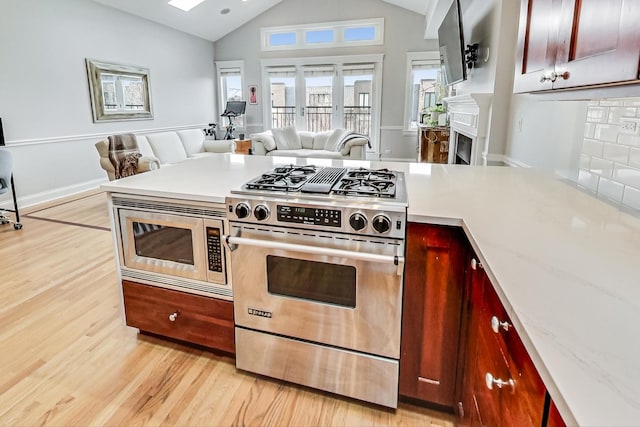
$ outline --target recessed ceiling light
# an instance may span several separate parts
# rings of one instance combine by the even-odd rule
[[[172,0],[167,3],[170,5],[180,9],[186,12],[190,10],[196,6],[204,1],[205,0]]]
[[[223,15],[227,15],[226,14],[230,13],[230,9],[229,8],[225,8],[223,9],[219,12]]]

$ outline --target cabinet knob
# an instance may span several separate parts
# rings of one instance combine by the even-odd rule
[[[475,259],[476,258],[472,258],[471,261],[471,267],[473,270],[477,270],[478,268],[482,269],[483,268],[483,264]]]
[[[180,312],[176,311],[172,313],[168,316],[168,318],[171,322],[175,322]]]
[[[491,327],[494,332],[497,333],[502,329],[506,331],[507,331],[513,326],[506,321],[501,322],[498,318],[497,316],[492,316],[491,321]]]
[[[551,82],[555,81],[554,73],[553,72],[549,74],[543,74],[540,79],[540,83],[544,83],[547,81],[551,81]]]
[[[540,79],[540,83],[544,83],[548,81],[554,82],[559,79],[566,80],[569,78],[570,74],[568,71],[563,71],[565,72],[560,73],[553,71],[547,74],[543,74]]]
[[[515,380],[511,379],[505,381],[494,377],[491,373],[487,372],[485,376],[485,381],[486,385],[489,390],[493,390],[494,385],[500,389],[507,387],[509,388],[511,393],[515,393]]]

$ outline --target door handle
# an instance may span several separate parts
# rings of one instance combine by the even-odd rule
[[[394,256],[390,255],[383,255],[364,252],[357,252],[339,249],[312,246],[254,239],[240,237],[236,237],[227,235],[222,238],[231,250],[232,245],[244,245],[306,253],[311,254],[340,257],[370,262],[383,263],[391,263],[397,266],[397,275],[403,274],[404,261],[404,257],[399,255]]]

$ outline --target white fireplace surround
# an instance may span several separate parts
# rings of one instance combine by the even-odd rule
[[[470,160],[470,165],[486,165],[488,152],[488,130],[491,113],[492,99],[492,94],[488,93],[474,93],[444,98],[449,113],[450,127],[450,132],[449,163],[455,163],[455,156],[457,145],[457,134],[460,133],[472,139],[472,146]]]

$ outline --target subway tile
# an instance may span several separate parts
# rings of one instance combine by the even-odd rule
[[[623,104],[623,100],[621,99],[601,99],[599,103],[600,106],[605,107],[622,106]]]
[[[595,107],[599,106],[599,101],[597,100],[589,100],[587,104],[590,107]]]
[[[626,98],[625,100],[624,98],[623,105],[626,106],[631,106],[640,107],[640,98]]]
[[[640,211],[640,190],[632,188],[633,187],[625,186],[624,193],[622,201],[623,206],[636,210]]]
[[[594,136],[595,139],[612,142],[616,142],[618,138],[618,134],[620,129],[618,125],[604,124],[597,124],[595,129]]]
[[[630,151],[629,166],[635,167],[640,169],[640,148],[631,148]]]
[[[604,178],[600,178],[597,193],[599,197],[604,197],[616,203],[620,203],[622,202],[624,186],[620,183]]]
[[[621,144],[633,147],[640,147],[640,136],[624,134],[620,134],[618,137],[618,143]]]
[[[587,122],[600,123],[606,123],[608,118],[608,108],[596,107],[587,107]]]
[[[595,192],[597,191],[599,178],[598,175],[593,174],[587,171],[580,170],[578,174],[578,184],[582,186],[591,191]]]
[[[589,170],[590,166],[591,158],[592,157],[584,154],[581,154],[580,157],[580,163],[579,168],[582,170]]]
[[[610,143],[605,143],[604,146],[603,155],[604,159],[609,160],[627,165],[629,162],[630,147],[622,145]]]
[[[620,117],[630,117],[635,118],[637,114],[637,108],[633,107],[609,107],[608,123],[613,124],[620,125]]]
[[[640,170],[632,167],[621,165],[615,165],[613,172],[613,180],[640,190]]]
[[[594,136],[595,129],[595,125],[594,123],[586,122],[585,124],[585,128],[584,137],[587,138],[591,138],[591,140]]]
[[[613,173],[614,167],[614,163],[611,161],[605,160],[595,157],[591,159],[590,167],[589,171],[594,174],[596,174],[607,178],[611,178]]]
[[[593,156],[602,157],[604,144],[602,141],[600,141],[589,139],[584,139],[582,149],[582,154]]]

